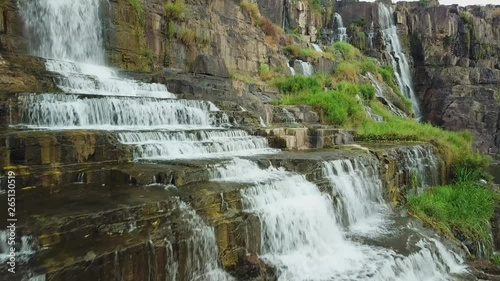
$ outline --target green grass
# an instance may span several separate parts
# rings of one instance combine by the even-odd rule
[[[341,52],[345,60],[353,60],[362,56],[360,51],[352,45],[346,42],[336,42],[333,46],[335,49]]]
[[[430,224],[443,234],[451,237],[464,236],[471,240],[481,242],[491,247],[490,234],[490,219],[494,213],[495,196],[492,190],[488,188],[472,182],[461,181],[453,185],[437,186],[427,190],[422,194],[408,198],[408,205],[413,215]]]
[[[141,3],[140,4],[140,0],[129,0],[129,2],[132,6],[136,12],[139,18],[139,22],[141,23],[142,26],[144,23],[144,10]]]
[[[185,5],[183,0],[174,0],[176,1],[166,3],[164,6],[165,17],[167,21],[182,21],[184,18],[185,9]]]
[[[491,259],[492,263],[498,266],[500,266],[500,254],[495,254],[497,255],[493,255]]]

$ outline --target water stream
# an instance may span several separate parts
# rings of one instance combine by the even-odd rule
[[[106,66],[101,24],[99,16],[99,0],[68,1],[64,0],[34,0],[20,2],[20,7],[31,41],[32,54],[47,58],[46,68],[57,74],[54,81],[66,93],[36,94],[23,94],[17,97],[21,123],[10,125],[39,129],[77,130],[81,129],[108,130],[115,134],[121,144],[133,147],[135,161],[154,160],[226,158],[208,170],[213,181],[239,182],[245,186],[239,191],[244,212],[255,215],[261,222],[259,258],[277,269],[279,280],[299,281],[324,280],[436,281],[453,280],[450,273],[463,271],[460,259],[444,247],[438,240],[422,236],[415,232],[418,242],[411,244],[413,251],[403,252],[391,248],[362,242],[365,238],[375,239],[392,236],[393,214],[390,206],[384,201],[377,168],[373,162],[365,163],[359,160],[341,160],[324,162],[321,167],[322,175],[329,184],[329,192],[323,192],[303,175],[275,167],[262,168],[253,161],[238,158],[279,152],[269,147],[265,138],[253,136],[242,130],[231,129],[226,117],[214,118],[219,109],[208,101],[178,100],[164,85],[143,83],[121,77],[119,72]],[[174,258],[174,246],[166,242],[168,277],[175,281],[181,274],[191,281],[219,281],[234,280],[220,266],[215,231],[187,204],[180,200],[179,208],[183,217],[180,224],[188,228],[192,234],[183,239],[187,254],[184,269],[179,268],[180,261]],[[401,169],[415,175],[424,188],[429,182],[425,174],[436,164],[431,151],[416,149],[405,155]],[[313,74],[312,64],[296,60],[294,65],[301,68],[299,73],[307,76]],[[336,14],[339,41],[346,41],[347,37],[340,15]],[[5,252],[4,232],[0,232],[0,251]],[[21,253],[31,254],[31,247],[21,249]],[[84,182],[83,175],[77,180]]]
[[[378,3],[379,23],[381,27],[386,48],[389,54],[390,54],[392,66],[394,70],[397,83],[402,94],[412,102],[414,114],[418,120],[422,118],[419,102],[414,91],[412,77],[411,69],[405,54],[404,54],[400,40],[397,31],[397,27],[394,22],[393,16],[394,12],[392,7],[388,7],[382,3]]]

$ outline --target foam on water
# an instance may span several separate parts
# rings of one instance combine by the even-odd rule
[[[336,213],[337,219],[352,231],[369,236],[376,236],[381,233],[387,233],[386,227],[389,222],[386,217],[389,207],[386,205],[382,196],[382,183],[378,176],[378,168],[374,165],[364,165],[357,160],[336,160],[324,162],[322,168],[324,177],[328,179],[333,190],[333,194],[338,195]]]
[[[51,129],[72,129],[76,128],[107,129],[111,130],[135,128],[139,129],[152,128],[211,128],[215,122],[211,117],[210,112],[215,106],[209,102],[202,101],[157,99],[151,98],[101,97],[89,97],[73,95],[49,94],[29,94],[19,96],[19,101],[22,105],[21,115],[24,124],[31,127]]]
[[[180,159],[191,159],[214,158],[236,156],[247,156],[251,155],[277,153],[278,151],[268,147],[267,138],[250,136],[245,131],[239,130],[220,131],[174,132],[127,132],[119,134],[119,139],[121,143],[135,146],[135,159],[159,160]]]
[[[276,267],[280,280],[339,280],[420,281],[424,280],[435,281],[453,280],[449,273],[449,268],[455,268],[459,262],[443,247],[437,250],[430,240],[422,240],[418,245],[421,249],[405,257],[389,249],[363,245],[346,238],[342,225],[338,220],[331,196],[321,193],[316,185],[306,180],[304,176],[273,167],[263,168],[250,160],[235,159],[212,167],[211,176],[212,180],[248,183],[250,186],[241,190],[243,208],[246,212],[254,214],[261,220],[261,239],[260,258]],[[359,163],[348,161],[333,161],[324,163],[325,174],[329,176],[330,181],[335,183],[348,209],[353,210],[357,215],[350,220],[362,222],[362,218],[371,217],[370,212],[378,212],[382,209],[386,209],[381,198],[381,192],[376,170],[372,167],[361,167]]]

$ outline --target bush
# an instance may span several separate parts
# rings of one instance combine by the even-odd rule
[[[362,106],[358,102],[355,96],[339,91],[324,91],[315,89],[317,90],[312,90],[295,95],[286,96],[283,98],[282,103],[288,105],[297,105],[304,104],[312,106],[323,113],[326,121],[332,124],[345,126],[346,127],[356,126],[357,124],[366,120],[366,115]]]
[[[441,186],[437,186],[427,190],[422,194],[408,198],[408,205],[413,214],[424,221],[429,223],[442,232],[451,236],[462,235],[471,240],[491,246],[490,235],[490,226],[489,221],[494,213],[494,207],[495,195],[493,191],[488,188],[469,182],[461,182],[454,185]]]
[[[359,90],[363,99],[366,100],[370,100],[374,98],[375,96],[376,91],[374,87],[370,84],[364,83],[359,85],[358,86]]]
[[[283,50],[285,54],[285,55],[293,57],[298,57],[301,50],[300,46],[296,45],[286,45]]]
[[[259,76],[260,76],[262,80],[266,81],[272,79],[273,75],[271,71],[270,70],[269,65],[265,64],[260,64],[259,71]]]
[[[307,77],[299,75],[295,75],[290,77],[278,79],[272,82],[278,89],[282,94],[296,94],[303,91],[308,90],[314,91],[315,90],[321,90],[322,87],[321,84],[316,77]]]
[[[346,42],[337,42],[332,46],[336,49],[341,52],[345,60],[352,60],[356,58],[361,56],[361,52],[356,48],[350,44]]]
[[[166,3],[164,6],[165,18],[169,21],[181,21],[184,19],[185,5],[183,0],[174,0],[176,1]]]
[[[259,24],[260,18],[260,14],[258,5],[254,3],[250,3],[244,0],[240,4],[247,12],[250,16],[254,24]]]
[[[358,77],[359,73],[358,74],[358,69],[353,63],[347,62],[343,62],[339,64],[338,64],[334,71],[334,77],[336,81],[347,81],[355,83],[358,83],[359,79]]]
[[[369,58],[364,58],[359,64],[360,73],[364,75],[369,72],[376,74],[374,73],[377,73],[377,66],[374,60]]]
[[[260,26],[265,35],[270,36],[273,40],[273,41],[277,42],[279,38],[279,33],[278,29],[270,19],[263,17],[261,17],[259,23]]]
[[[471,23],[472,21],[472,14],[470,12],[464,11],[466,12],[460,12],[460,17],[464,22],[467,25]]]
[[[184,28],[180,30],[180,31],[177,35],[177,39],[181,42],[189,49],[193,48],[195,44],[196,38],[195,33],[192,29],[188,28]]]

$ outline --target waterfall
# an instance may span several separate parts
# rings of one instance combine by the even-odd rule
[[[372,20],[370,27],[370,31],[367,33],[368,37],[368,47],[369,49],[373,49],[374,47],[374,41],[373,43],[375,31],[374,28],[374,23]]]
[[[328,179],[333,189],[332,194],[338,194],[338,206],[336,214],[338,221],[343,222],[344,226],[349,227],[357,232],[367,234],[374,234],[380,231],[384,231],[383,227],[386,221],[383,215],[387,210],[387,208],[382,197],[382,183],[378,176],[378,168],[374,165],[365,166],[357,160],[337,160],[323,163],[323,176]]]
[[[76,1],[58,0],[31,0],[27,1],[19,1],[20,9],[28,34],[32,37],[30,41],[32,51],[34,55],[47,58],[51,58],[66,61],[73,61],[91,63],[103,65],[105,61],[103,34],[102,26],[99,13],[100,0],[80,0]]]
[[[218,263],[218,255],[217,244],[214,229],[206,224],[198,214],[187,204],[182,201],[179,201],[179,207],[184,217],[183,222],[190,226],[192,232],[190,236],[185,238],[184,242],[186,247],[187,258],[184,276],[187,276],[187,280],[194,281],[200,280],[209,281],[231,281],[235,279],[221,269]],[[176,265],[170,264],[171,268]]]
[[[341,15],[337,13],[335,13],[334,16],[334,26],[336,23],[337,28],[336,41],[343,42],[348,41],[347,30],[347,29],[343,24],[343,20]]]
[[[293,77],[296,73],[295,70],[290,64],[290,62],[288,59],[287,61],[287,65],[290,71],[290,73]]]
[[[323,52],[323,51],[319,45],[314,43],[311,43],[311,45],[315,51],[319,52]]]
[[[46,65],[47,70],[60,74],[55,79],[56,84],[63,90],[68,93],[100,95],[112,95],[145,96],[163,98],[175,98],[164,85],[143,83],[123,78],[114,70],[105,66],[105,56],[102,24],[99,17],[100,0],[81,0],[77,1],[55,0],[32,0],[28,1],[19,1],[20,8],[28,33],[31,37],[31,52],[35,55],[47,58]]]
[[[382,201],[381,186],[375,166],[364,166],[358,161],[343,160],[323,162],[323,172],[335,190],[334,198],[340,197],[345,213],[352,212],[346,220],[340,219],[331,196],[321,192],[318,186],[306,180],[304,176],[271,166],[266,169],[249,160],[234,159],[225,163],[213,166],[210,174],[211,180],[247,184],[241,191],[243,210],[257,216],[261,222],[260,245],[260,258],[277,269],[278,280],[374,280],[378,281],[395,280],[413,281],[430,280],[451,280],[450,269],[458,269],[461,261],[449,252],[436,240],[430,240],[422,235],[416,250],[405,256],[390,248],[365,245],[349,239],[341,221],[345,221],[347,229],[358,234],[370,236],[374,231],[382,235],[387,232],[384,226],[392,222],[387,218],[390,208]]]
[[[393,9],[379,2],[378,6],[380,26],[381,26],[385,45],[387,50],[391,57],[392,66],[394,70],[397,83],[402,94],[412,101],[413,109],[417,119],[422,119],[422,114],[419,106],[419,102],[414,91],[412,77],[412,75],[408,61],[403,51],[399,37],[397,33],[397,27],[394,22],[393,17]]]
[[[385,95],[381,85],[376,77],[371,73],[367,73],[367,76],[376,91],[376,97],[380,100],[382,100],[382,103],[388,107],[392,114],[405,118],[408,118],[407,114],[393,104]]]
[[[296,67],[296,72],[300,74],[305,76],[309,76],[313,75],[314,71],[313,65],[308,62],[305,62],[301,60],[295,60],[294,67],[295,69]]]
[[[37,247],[36,242],[34,238],[30,236],[25,236],[23,235],[16,243],[14,246],[16,249],[15,254],[15,258],[17,262],[23,263],[27,263],[32,256],[35,252]],[[9,259],[10,248],[13,246],[8,243],[8,240],[10,231],[6,230],[0,230],[0,263],[5,264]]]
[[[405,147],[401,152],[402,156],[399,162],[399,172],[408,178],[406,180],[409,184],[408,189],[413,189],[418,192],[439,182],[439,163],[437,158],[435,157],[431,146],[417,145],[407,149]]]
[[[218,110],[211,102],[188,100],[144,98],[139,99],[126,97],[89,97],[74,95],[48,94],[28,94],[19,96],[19,103],[24,106],[20,113],[24,124],[30,127],[53,129],[70,129],[77,128],[100,129],[146,129],[146,127],[163,128],[210,128],[213,122],[209,113]]]
[[[119,133],[119,141],[124,144],[131,145],[135,147],[134,153],[135,159],[159,160],[182,159],[195,159],[225,157],[236,155],[240,156],[249,155],[276,153],[277,151],[268,147],[268,143],[266,138],[249,136],[245,131],[239,130],[233,130],[229,131],[202,131],[188,132],[184,131],[178,132],[129,132]]]
[[[259,123],[261,127],[266,128],[267,126],[267,125],[264,120],[260,115],[259,117]]]

